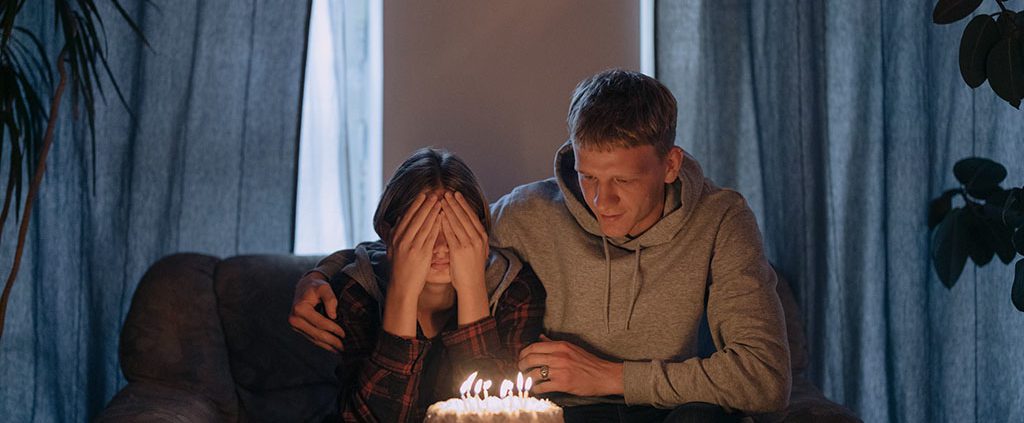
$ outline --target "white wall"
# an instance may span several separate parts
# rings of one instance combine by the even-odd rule
[[[443,146],[457,153],[467,161],[481,181],[491,202],[517,185],[552,176],[552,154],[566,139],[565,118],[572,89],[584,77],[612,67],[640,70],[640,2],[615,0],[472,0],[404,1],[386,0],[383,13],[383,170],[385,179],[413,150],[426,145]]]

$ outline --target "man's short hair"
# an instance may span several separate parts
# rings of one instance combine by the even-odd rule
[[[638,72],[616,69],[612,69],[597,74],[579,83],[573,93],[567,121],[570,140],[577,147],[605,151],[615,148],[627,148],[649,145],[653,145],[661,158],[674,146],[677,114],[677,103],[669,89],[655,79]]]

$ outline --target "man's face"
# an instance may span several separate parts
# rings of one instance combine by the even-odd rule
[[[617,148],[607,151],[574,147],[575,165],[580,186],[587,205],[595,215],[604,235],[611,237],[636,236],[641,234],[660,220],[664,207],[665,184],[673,182],[677,177],[682,158],[682,151],[676,146],[662,159],[651,145],[630,148]]]

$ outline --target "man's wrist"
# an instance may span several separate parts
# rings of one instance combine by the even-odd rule
[[[607,367],[605,373],[605,379],[607,382],[606,391],[606,395],[624,395],[624,385],[623,374],[624,364],[620,362],[607,362]]]
[[[322,271],[318,269],[313,269],[306,272],[300,280],[305,283],[309,283],[315,281],[327,282],[329,279],[327,275]]]

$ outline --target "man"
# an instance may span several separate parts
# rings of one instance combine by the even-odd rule
[[[790,390],[790,364],[782,309],[775,290],[776,277],[765,257],[755,218],[740,194],[717,187],[705,177],[696,161],[674,145],[677,103],[667,88],[652,78],[634,72],[610,70],[581,82],[574,92],[568,117],[569,139],[555,155],[555,178],[520,186],[491,206],[494,222],[491,244],[512,249],[534,268],[547,292],[543,339],[520,352],[520,367],[537,381],[534,393],[551,393],[553,399],[565,407],[566,421],[731,421],[741,412],[758,413],[784,409]],[[331,301],[330,289],[308,280],[298,285],[291,323],[320,345],[341,345],[328,331],[331,322],[311,312],[316,303]],[[698,332],[704,315],[717,351],[706,359],[698,356]]]

